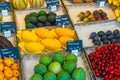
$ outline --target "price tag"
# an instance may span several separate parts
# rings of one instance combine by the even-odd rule
[[[72,50],[71,52],[77,56],[78,56],[78,52],[80,51],[77,50]]]
[[[10,2],[1,2],[0,5],[0,11],[2,14],[2,16],[8,16],[9,15],[9,11],[11,11],[11,9]]]
[[[56,16],[56,26],[63,26],[64,25],[65,26],[70,24],[70,20],[68,15],[62,15],[60,16]]]
[[[105,5],[105,1],[100,1],[99,4],[100,7],[104,7]]]
[[[55,4],[57,8],[60,4],[59,5],[59,0],[46,0],[47,8],[49,8],[50,10],[51,6],[55,6]]]
[[[75,53],[73,54],[78,55],[78,52],[83,50],[83,47],[82,40],[75,40],[71,41],[68,41],[67,44],[67,51],[70,52]]]
[[[56,12],[57,10],[57,6],[55,5],[53,6],[51,6],[51,12]]]
[[[11,31],[4,31],[4,35],[7,39],[8,38],[12,36]]]
[[[2,22],[1,24],[0,22],[1,27],[1,31],[4,35],[6,38],[12,37],[12,33],[13,35],[16,31],[16,26],[15,22]]]
[[[9,57],[15,59],[19,59],[19,52],[17,47],[14,47],[12,48],[0,49],[0,53],[2,58],[3,58]]]
[[[9,15],[8,10],[2,10],[2,16],[8,16]]]

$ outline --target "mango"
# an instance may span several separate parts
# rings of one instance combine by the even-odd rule
[[[61,45],[59,41],[55,39],[44,39],[41,41],[41,45],[42,43],[48,51],[53,51],[60,50],[62,46]]]
[[[37,53],[41,53],[45,48],[43,45],[37,42],[28,42],[30,43],[25,43],[25,49],[29,52],[34,54]]]
[[[39,39],[36,34],[33,33],[33,32],[26,30],[24,31],[22,31],[21,36],[22,41],[27,42],[35,42],[39,41]]]
[[[40,39],[54,39],[55,37],[53,33],[49,30],[45,28],[38,28],[40,29],[36,29],[35,32]]]
[[[67,42],[67,41],[71,40],[75,40],[69,37],[63,36],[64,37],[60,37],[59,40],[63,46],[63,48],[66,48]]]
[[[75,38],[75,31],[71,29],[67,28],[57,28],[54,30],[56,34],[59,38],[63,36],[67,36],[73,38]]]

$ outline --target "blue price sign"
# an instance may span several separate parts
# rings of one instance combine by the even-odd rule
[[[59,0],[46,0],[47,8],[51,8],[53,6],[57,6],[57,8],[60,4],[59,5]]]
[[[2,58],[3,58],[9,57],[15,59],[19,59],[19,52],[17,47],[14,47],[12,48],[0,49],[0,53]]]
[[[62,15],[60,16],[56,16],[56,26],[61,26],[65,25],[65,26],[70,24],[70,20],[68,15]]]
[[[1,24],[0,22],[1,31],[4,35],[7,39],[8,38],[12,36],[13,35],[11,34],[16,32],[16,23],[14,22],[2,22]]]
[[[11,9],[10,2],[0,2],[0,11],[5,10],[11,11]]]
[[[67,50],[68,52],[72,52],[73,50],[76,51],[74,50],[82,51],[83,47],[83,45],[82,40],[71,40],[73,41],[68,41],[67,44]]]

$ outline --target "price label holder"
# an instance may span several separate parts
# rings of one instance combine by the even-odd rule
[[[82,40],[71,40],[73,41],[68,41],[67,44],[67,51],[70,52],[71,52],[77,56],[78,56],[78,52],[82,51],[83,49],[83,45]]]
[[[52,10],[50,11],[52,12],[56,12],[57,11],[57,7],[60,5],[59,0],[46,0],[47,8]]]
[[[100,7],[104,7],[106,2],[106,0],[96,0],[96,1],[99,6]]]
[[[13,36],[16,31],[16,23],[14,22],[2,22],[1,24],[0,22],[1,27],[0,25],[1,29],[1,31],[6,38],[9,38]]]
[[[0,49],[0,53],[2,58],[6,58],[7,57],[15,59],[19,59],[19,52],[17,47],[14,47],[12,48]]]
[[[68,15],[59,15],[61,16],[56,16],[56,26],[64,26],[62,25],[66,26],[70,24],[70,20]]]
[[[11,11],[11,9],[10,2],[0,2],[0,11],[3,17],[4,16],[9,16],[9,11]]]

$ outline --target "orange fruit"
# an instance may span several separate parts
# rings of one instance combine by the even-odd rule
[[[14,77],[18,77],[19,75],[19,71],[17,70],[13,70],[13,75]]]
[[[0,80],[4,80],[4,76],[3,72],[0,72]]]
[[[0,63],[0,71],[1,73],[4,69],[4,64]]]
[[[11,67],[11,69],[19,69],[19,64],[17,63],[13,63]]]
[[[4,72],[5,77],[7,78],[11,78],[13,75],[13,71],[10,69],[5,69]]]
[[[11,70],[11,68],[7,66],[4,66],[4,70]]]
[[[9,80],[6,78],[4,78],[4,80]]]
[[[8,80],[18,80],[18,78],[16,77],[12,77]]]
[[[11,66],[14,62],[15,61],[11,58],[5,58],[4,60],[4,64],[7,66]]]
[[[3,61],[2,57],[1,59],[0,57],[0,63],[4,62]]]

